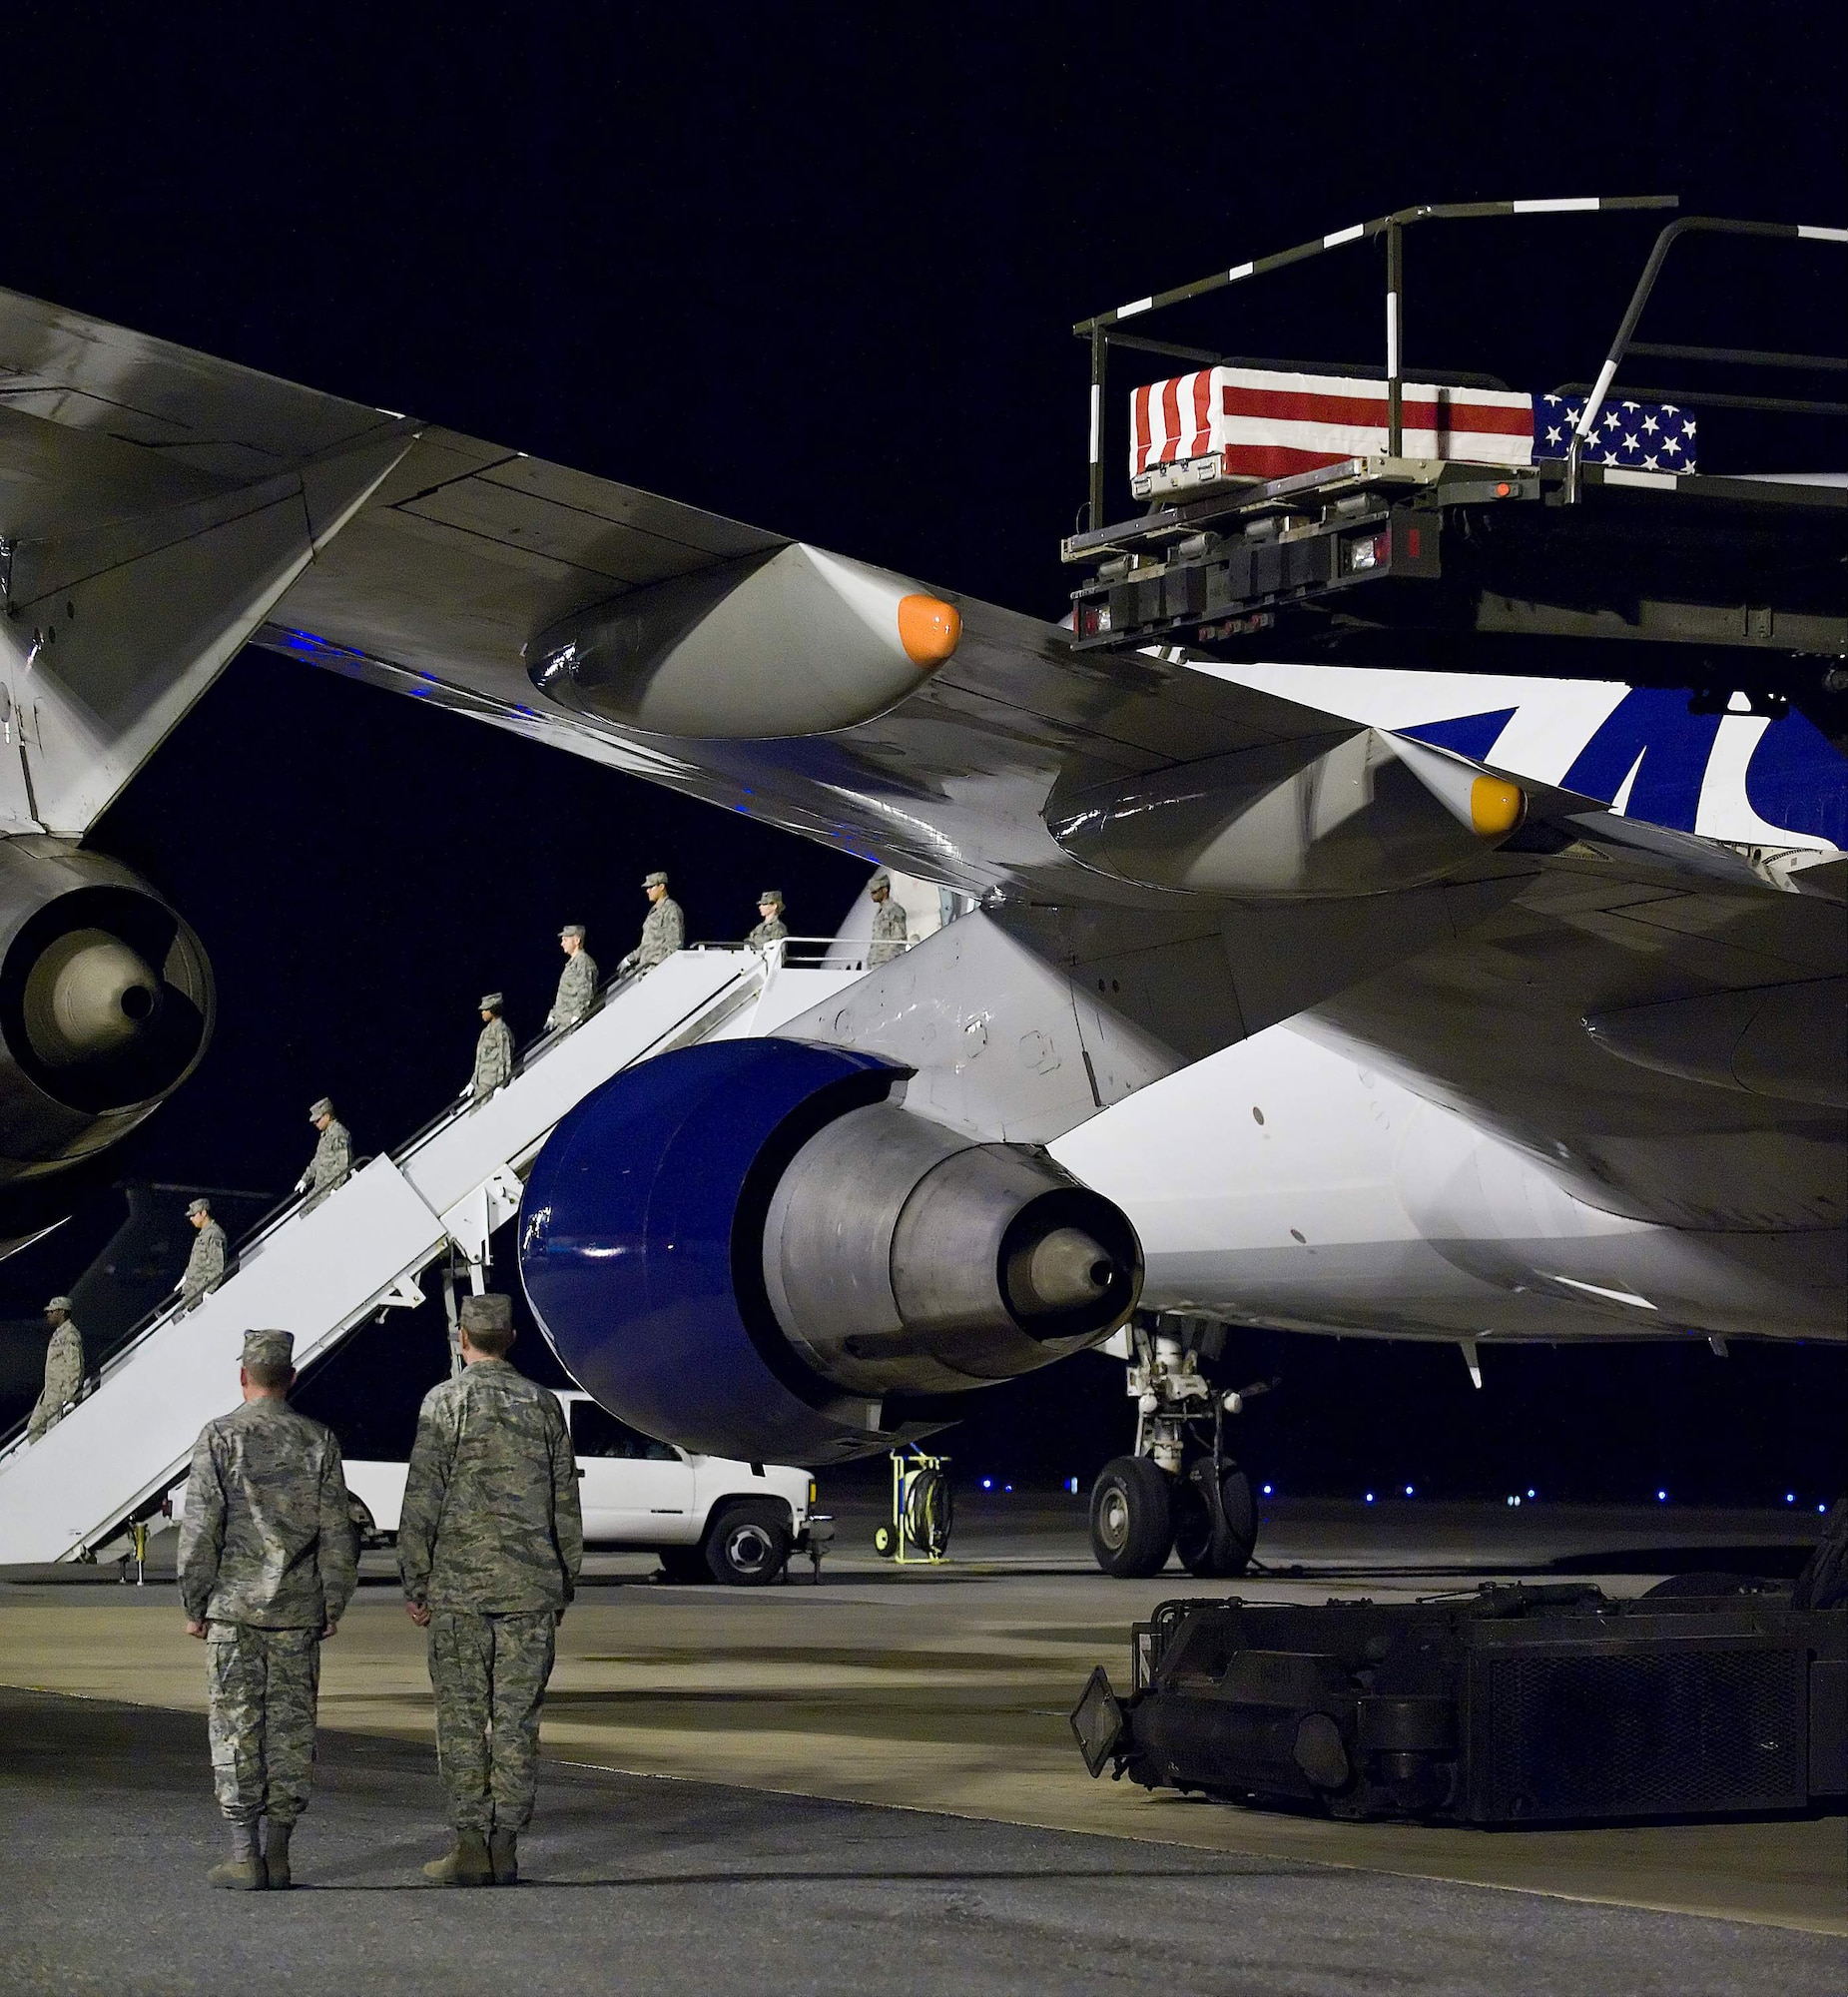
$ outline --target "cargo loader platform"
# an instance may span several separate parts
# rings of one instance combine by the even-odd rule
[[[1476,204],[1404,210],[1093,317],[1073,329],[1091,344],[1090,493],[1080,528],[1061,542],[1062,560],[1093,571],[1072,593],[1072,643],[1084,652],[1176,647],[1204,661],[1326,663],[1606,679],[1687,688],[1723,708],[1734,693],[1773,717],[1794,700],[1831,735],[1848,725],[1848,458],[1842,433],[1848,356],[1636,338],[1668,254],[1688,236],[1761,239],[1798,279],[1834,282],[1848,230],[1680,216],[1659,233],[1597,378],[1521,393],[1491,374],[1418,367],[1404,359],[1405,235],[1417,223],[1675,207],[1670,197],[1613,200]],[[1384,249],[1387,339],[1384,364],[1228,356],[1143,335],[1144,318],[1357,243]],[[1114,449],[1106,370],[1123,349],[1147,371],[1161,360],[1191,367],[1132,389],[1128,411],[1128,511],[1106,477],[1106,442]],[[1687,386],[1645,382],[1666,361]]]

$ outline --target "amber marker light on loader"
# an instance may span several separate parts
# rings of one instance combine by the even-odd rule
[[[914,664],[924,671],[932,670],[944,663],[955,651],[961,634],[961,618],[953,605],[927,595],[915,593],[902,597],[897,608],[898,631],[903,649]]]
[[[1486,840],[1506,839],[1519,828],[1525,816],[1527,803],[1525,794],[1519,786],[1503,779],[1485,775],[1475,778],[1470,791],[1470,811],[1472,828],[1478,836]]]

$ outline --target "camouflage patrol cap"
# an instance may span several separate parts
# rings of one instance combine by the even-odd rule
[[[258,1367],[293,1369],[294,1335],[284,1330],[261,1329],[246,1331],[240,1362],[247,1368]]]
[[[210,1215],[209,1201],[202,1197],[197,1197],[190,1201],[186,1211],[189,1218],[203,1214]]]
[[[645,889],[659,886],[664,888],[669,885],[669,877],[665,872],[653,871],[646,875],[641,883]]]
[[[70,1314],[74,1308],[72,1300],[69,1296],[59,1295],[51,1298],[44,1308],[46,1312],[59,1311]]]
[[[482,996],[478,1002],[478,1010],[498,1012],[503,1008],[504,997],[501,993],[490,993]]]
[[[892,884],[890,876],[883,868],[873,878],[869,884],[869,894],[874,893],[883,888],[890,892]]]
[[[560,939],[573,938],[583,942],[586,934],[585,925],[573,923],[563,926],[558,934]]]
[[[333,1106],[330,1099],[323,1096],[315,1101],[310,1107],[308,1113],[309,1121],[313,1121],[324,1115],[329,1117],[333,1116]]]
[[[506,1294],[485,1293],[465,1297],[461,1304],[459,1318],[461,1328],[466,1331],[504,1332],[512,1328],[511,1300]]]
[[[780,890],[769,889],[761,892],[757,899],[760,906],[767,904],[773,904],[780,908],[784,906],[784,898]]]

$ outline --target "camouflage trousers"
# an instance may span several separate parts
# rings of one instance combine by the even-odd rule
[[[47,1392],[42,1394],[29,1415],[27,1433],[27,1442],[35,1442],[62,1418],[64,1410],[64,1398],[53,1400]]]
[[[313,1757],[320,1644],[318,1630],[269,1629],[214,1620],[208,1627],[209,1734],[216,1792],[223,1813],[231,1822],[251,1823],[266,1814],[279,1823],[293,1823],[308,1805]]]
[[[439,1772],[450,1799],[452,1820],[457,1829],[519,1831],[529,1822],[533,1809],[540,1716],[546,1684],[554,1662],[556,1619],[554,1612],[490,1614],[435,1609],[429,1627],[429,1669],[434,1694]]]

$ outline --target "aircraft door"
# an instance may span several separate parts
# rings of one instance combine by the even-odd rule
[[[568,1402],[571,1437],[580,1473],[579,1485],[585,1541],[658,1546],[693,1543],[698,1537],[692,1468],[673,1446],[645,1437],[587,1398]]]

